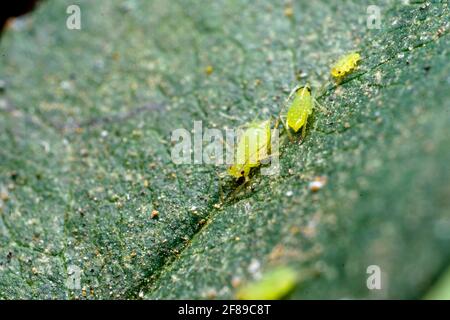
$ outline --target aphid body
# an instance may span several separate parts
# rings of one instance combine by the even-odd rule
[[[287,266],[281,266],[265,272],[260,280],[252,283],[247,284],[240,288],[236,294],[236,298],[243,300],[275,300],[284,298],[297,286],[297,274],[293,269]]]
[[[270,143],[271,137],[270,120],[259,122],[254,122],[249,125],[239,138],[235,151],[234,164],[228,168],[228,173],[237,179],[243,177],[248,181],[251,168],[260,166],[262,160],[266,159],[270,153]]]
[[[309,86],[305,86],[297,89],[295,93],[295,96],[288,110],[287,115],[287,126],[291,128],[296,132],[301,128],[306,125],[308,117],[312,113],[314,105],[314,100],[311,94],[311,90]]]
[[[334,78],[339,79],[345,76],[353,71],[356,67],[361,58],[360,54],[356,52],[353,52],[342,57],[332,66],[331,70],[331,74]]]

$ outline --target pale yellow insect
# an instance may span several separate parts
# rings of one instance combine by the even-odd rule
[[[262,278],[258,281],[245,285],[241,288],[240,288],[236,294],[236,298],[243,300],[277,300],[286,297],[296,287],[297,281],[297,275],[294,269],[287,266],[280,266],[263,274]]]
[[[287,113],[287,117],[286,122],[288,127],[292,128],[297,133],[302,127],[306,129],[307,120],[309,116],[313,112],[314,103],[310,87],[308,86],[297,88],[294,99],[289,108]],[[301,134],[304,135],[304,133]]]
[[[269,157],[271,136],[270,120],[259,122],[253,122],[249,124],[247,128],[240,137],[235,150],[235,161],[228,169],[228,173],[232,176],[237,179],[244,177],[246,181],[248,181],[251,168],[258,167],[261,163],[261,161]]]
[[[303,86],[296,86],[291,92],[286,100],[286,104],[291,100],[292,96],[295,96],[289,106],[288,111],[286,116],[282,114],[284,108],[282,108],[279,118],[282,121],[292,142],[292,138],[289,132],[290,127],[294,132],[298,132],[302,127],[302,138],[304,138],[306,133],[306,129],[308,117],[311,115],[316,104],[320,106],[323,109],[317,101],[309,85]],[[283,118],[286,118],[286,122],[287,123],[283,122]]]
[[[340,80],[341,79],[345,76],[352,72],[356,69],[358,63],[361,59],[361,58],[360,54],[356,52],[352,52],[340,58],[331,68],[331,74],[336,80]]]

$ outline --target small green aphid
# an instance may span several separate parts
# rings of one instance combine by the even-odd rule
[[[244,177],[246,182],[248,181],[251,168],[258,167],[261,163],[261,161],[269,157],[270,152],[271,130],[270,125],[271,121],[269,120],[259,122],[253,122],[249,124],[247,128],[240,137],[235,150],[235,163],[228,168],[228,173],[237,179]]]
[[[260,280],[243,286],[236,294],[236,299],[247,300],[276,300],[284,298],[294,289],[297,284],[297,274],[292,268],[285,266],[281,266],[269,271],[264,274]]]
[[[291,128],[294,132],[298,132],[302,127],[302,138],[304,138],[306,133],[306,129],[308,117],[311,115],[316,104],[320,106],[313,94],[311,89],[309,85],[303,86],[296,86],[291,92],[286,100],[288,103],[294,95],[294,98],[289,106],[288,111],[286,116],[282,115],[283,109],[280,113],[280,119],[283,123],[290,137],[292,141],[292,139],[289,133],[289,128]],[[286,123],[283,122],[283,118],[286,118]]]
[[[313,112],[314,103],[310,88],[307,84],[307,86],[298,88],[295,93],[295,97],[288,110],[287,117],[287,126],[291,128],[296,132],[298,132],[300,128],[304,127],[303,131],[305,130],[307,122],[308,116]],[[301,134],[304,136],[304,133]]]
[[[338,80],[342,79],[345,76],[350,73],[356,68],[358,63],[361,59],[361,58],[360,54],[356,52],[352,52],[340,58],[332,67],[330,72],[333,77]]]

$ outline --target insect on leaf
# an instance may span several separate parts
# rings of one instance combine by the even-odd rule
[[[266,272],[260,280],[246,285],[239,290],[236,295],[237,298],[243,300],[276,300],[284,298],[295,288],[297,281],[297,277],[296,272],[291,268],[286,266],[282,266]]]

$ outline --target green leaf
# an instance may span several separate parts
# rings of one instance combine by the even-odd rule
[[[447,269],[434,286],[431,287],[424,297],[425,299],[430,300],[449,300],[450,298],[450,273],[448,269]]]
[[[79,1],[81,12],[81,30],[66,29],[66,9],[71,1],[44,1],[37,11],[17,21],[2,35],[0,75],[6,86],[0,94],[0,298],[78,298],[95,299],[118,298],[233,298],[240,285],[255,280],[260,273],[283,264],[297,271],[300,281],[291,298],[421,298],[450,261],[450,107],[448,96],[450,81],[449,10],[447,1],[379,1],[381,29],[367,29],[369,1],[297,1],[284,4],[271,1],[128,1]],[[329,68],[341,55],[358,49],[362,57],[358,69],[337,86],[331,86],[317,99],[328,111],[316,108],[309,121],[305,139],[301,144],[282,139],[279,177],[266,177],[256,171],[249,186],[220,206],[218,171],[226,171],[211,165],[175,165],[171,159],[171,131],[180,128],[193,129],[194,121],[203,121],[203,128],[232,128],[277,115],[288,93],[296,84],[310,83],[316,90],[330,79]],[[369,290],[366,284],[370,264],[381,268],[381,290]],[[318,192],[311,192],[309,185],[319,177],[324,184]],[[232,179],[223,180],[226,192],[237,188]]]

